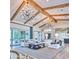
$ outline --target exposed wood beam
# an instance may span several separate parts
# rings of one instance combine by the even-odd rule
[[[46,23],[40,26],[38,27],[40,28],[46,25]]]
[[[55,19],[58,21],[69,21],[69,19]]]
[[[69,19],[55,19],[58,21],[69,21]],[[46,24],[46,23],[40,26],[38,27],[40,28],[45,26]]]
[[[56,19],[55,19],[48,14],[50,13],[47,12],[42,8],[35,2],[32,0],[28,0],[29,3],[36,9],[45,15],[50,18],[51,21],[56,22],[57,22]],[[25,0],[25,1],[26,1],[27,0]]]
[[[69,19],[55,19],[58,21],[69,21]],[[46,23],[40,26],[38,27],[40,28],[45,26],[46,24]]]
[[[62,4],[54,6],[43,8],[46,10],[58,8],[62,8],[70,6],[69,5],[69,3],[66,3]]]
[[[48,18],[46,17],[36,23],[32,25],[34,26],[38,24]]]
[[[14,20],[15,16],[16,17],[19,12],[23,7],[26,3],[24,0],[22,3],[18,8],[11,18],[11,21]]]
[[[56,32],[61,31],[68,31],[70,29],[68,28],[56,28],[56,30],[55,28]]]
[[[41,12],[36,12],[30,19],[26,20],[27,21],[23,24],[25,24],[31,20]]]
[[[15,22],[9,22],[11,23],[23,26],[25,26],[32,27],[24,24],[22,24]]]
[[[50,15],[53,16],[69,16],[69,14],[52,14],[54,15]]]

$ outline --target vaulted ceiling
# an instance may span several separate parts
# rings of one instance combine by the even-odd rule
[[[42,29],[45,28],[48,23],[51,22],[52,25],[56,27],[59,26],[60,27],[64,26],[62,27],[68,27],[69,21],[69,0],[15,0],[10,0],[11,4],[10,2],[10,14],[11,16],[10,17],[11,23],[14,23],[26,25],[35,27],[42,28]],[[29,16],[30,14],[29,18],[28,15],[24,15],[23,12],[24,14],[26,10],[30,10],[27,12],[30,12]],[[27,1],[28,1],[28,7],[27,5]]]

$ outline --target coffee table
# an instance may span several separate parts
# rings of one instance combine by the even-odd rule
[[[33,43],[29,44],[29,48],[35,49],[39,49],[40,48],[45,47],[45,43],[41,42],[37,43]]]

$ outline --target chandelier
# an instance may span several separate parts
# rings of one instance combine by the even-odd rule
[[[26,1],[26,6],[20,13],[20,17],[25,20],[30,18],[30,14],[31,16],[34,11],[30,8],[29,3],[30,2]]]

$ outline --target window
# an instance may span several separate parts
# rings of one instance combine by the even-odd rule
[[[21,38],[19,39],[25,39],[26,38],[25,33],[25,31],[20,31],[21,33]]]
[[[13,28],[13,32],[12,36],[13,34],[13,39],[16,40],[20,40],[21,38],[21,33],[19,29]]]
[[[43,40],[43,33],[38,31],[34,31],[34,38],[35,40],[39,40],[39,41]]]
[[[30,27],[27,27],[25,31],[25,39],[28,40],[30,39]]]
[[[12,47],[14,45],[19,45],[20,44],[21,34],[20,30],[16,28],[11,28],[11,43]]]

